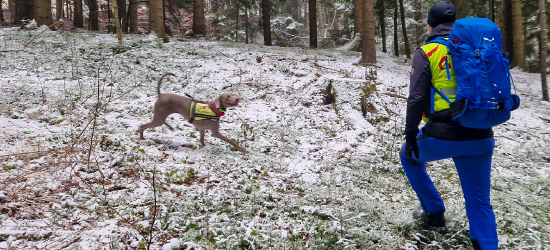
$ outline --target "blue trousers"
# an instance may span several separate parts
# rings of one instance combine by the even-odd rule
[[[401,162],[412,188],[416,193],[425,212],[434,213],[445,211],[444,203],[427,172],[425,163],[443,159],[452,158],[457,169],[465,199],[466,210],[469,221],[471,239],[477,241],[483,250],[498,250],[498,244],[495,217],[490,201],[490,181],[491,163],[494,145],[494,138],[468,141],[447,141],[424,136],[421,131],[417,138],[419,149],[419,158],[415,157],[413,152],[412,158],[418,162],[408,162],[404,152],[405,144],[402,148]]]

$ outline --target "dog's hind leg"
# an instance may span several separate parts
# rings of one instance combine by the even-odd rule
[[[155,113],[153,119],[150,123],[143,124],[139,126],[138,131],[140,135],[140,140],[144,139],[143,135],[143,131],[148,128],[152,128],[160,126],[167,123],[165,121],[167,115],[159,115]]]
[[[205,146],[204,140],[205,130],[199,130],[200,134],[200,142],[202,146]]]

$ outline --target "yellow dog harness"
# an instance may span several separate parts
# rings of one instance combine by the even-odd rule
[[[219,121],[220,117],[224,115],[225,110],[220,108],[217,108],[213,102],[212,105],[212,109],[207,103],[199,102],[193,100],[190,109],[190,117],[189,122],[192,123],[196,120],[206,120]]]

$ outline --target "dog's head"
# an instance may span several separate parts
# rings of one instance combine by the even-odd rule
[[[222,108],[233,107],[238,106],[239,98],[238,98],[232,94],[226,93],[224,93],[215,98],[214,103],[217,106],[215,107]]]

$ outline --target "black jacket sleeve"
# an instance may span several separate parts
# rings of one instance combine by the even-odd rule
[[[430,92],[430,88],[432,85],[431,81],[432,77],[430,62],[425,52],[419,48],[415,53],[413,59],[410,81],[409,96],[407,102],[407,111],[406,118],[405,135],[408,136],[416,137],[419,131],[418,127],[422,118],[423,113],[429,112],[431,99]]]

